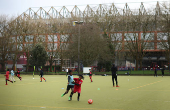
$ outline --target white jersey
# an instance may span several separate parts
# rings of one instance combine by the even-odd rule
[[[66,69],[66,72],[68,72],[68,69]]]

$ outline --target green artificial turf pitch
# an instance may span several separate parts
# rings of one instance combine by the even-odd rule
[[[60,96],[65,92],[67,84],[67,77],[64,75],[44,75],[47,81],[40,82],[40,79],[38,75],[35,75],[34,80],[32,75],[21,75],[23,78],[21,82],[16,76],[15,78],[16,82],[12,83],[8,82],[8,85],[5,85],[5,76],[1,74],[0,77],[0,110],[59,110],[169,110],[170,108],[170,77],[168,76],[163,77],[159,76],[158,77],[150,76],[118,76],[118,82],[120,87],[113,87],[112,84],[111,76],[96,76],[98,75],[92,77],[94,82],[91,83],[89,77],[86,75],[82,85],[82,90],[80,98],[80,101],[77,101],[77,93],[73,95],[72,101],[68,101],[68,99],[70,92],[63,97]],[[93,99],[93,104],[88,104],[88,99]],[[74,79],[79,76],[74,75]]]

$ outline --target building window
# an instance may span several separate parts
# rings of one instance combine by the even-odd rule
[[[168,42],[157,42],[157,49],[160,50],[164,50],[169,48],[169,46]]]
[[[117,42],[116,44],[116,46],[114,42],[113,45],[115,45],[115,51],[116,50],[121,50],[122,46],[122,43],[121,42]]]
[[[45,42],[45,37],[46,39],[45,35],[40,35],[36,37],[36,41],[39,42]]]
[[[60,35],[60,41],[63,42],[68,42],[69,40],[69,35]]]
[[[168,33],[157,33],[157,40],[168,40]]]
[[[149,50],[154,50],[154,42],[147,42],[146,45],[146,49]]]
[[[33,42],[34,36],[32,35],[28,35],[30,36],[25,36],[25,42]]]
[[[68,45],[70,44],[67,43],[61,43],[60,45],[60,49],[65,50],[69,49],[68,48]]]
[[[23,47],[23,44],[17,44],[17,49],[18,51],[22,51]]]
[[[131,43],[133,42],[125,42],[124,49],[127,50],[131,49],[133,44]]]
[[[133,40],[138,39],[138,33],[125,33],[124,36],[125,37],[124,40],[127,41],[135,41]]]
[[[74,62],[71,62],[71,67],[74,67]]]
[[[17,41],[18,43],[22,43],[23,41],[23,36],[17,36]]]
[[[122,33],[113,33],[115,34],[111,34],[111,37],[112,41],[121,41],[122,39]]]
[[[70,60],[65,59],[63,62],[63,67],[70,67]]]
[[[12,51],[16,51],[17,50],[16,46],[17,48],[16,44],[14,44],[11,49]],[[10,50],[10,49],[9,48],[9,50]]]
[[[48,35],[48,42],[57,42],[58,40],[57,35]]]
[[[146,41],[153,40],[154,40],[154,33],[141,33],[141,39],[144,40],[148,40]]]
[[[15,43],[16,41],[16,37],[10,37],[9,43],[10,42],[11,43]]]
[[[48,50],[57,50],[57,43],[48,43]]]
[[[24,44],[24,47],[25,51],[30,51],[32,49],[33,45],[34,44]]]

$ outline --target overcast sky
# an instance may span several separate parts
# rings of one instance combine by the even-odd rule
[[[38,10],[39,7],[49,7],[53,6],[56,7],[60,7],[64,6],[73,8],[76,4],[78,7],[85,6],[88,4],[90,5],[95,4],[93,5],[111,3],[115,3],[116,6],[120,8],[123,7],[124,7],[125,3],[129,3],[128,4],[130,8],[131,9],[135,8],[135,9],[140,7],[140,2],[144,2],[145,6],[145,7],[154,6],[156,5],[156,1],[160,1],[162,4],[162,1],[170,2],[170,0],[0,0],[0,15],[3,14],[9,15],[12,16],[16,16],[21,14],[27,10],[28,8],[33,7],[33,8],[36,12],[36,6]],[[47,9],[46,11],[48,11]]]

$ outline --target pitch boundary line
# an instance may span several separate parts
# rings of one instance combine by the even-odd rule
[[[60,109],[58,108],[69,109],[75,109],[73,110],[78,109],[88,109],[95,110],[93,109],[98,110],[124,110],[122,109],[105,109],[91,108],[80,108],[66,107],[58,107],[44,106],[35,106],[21,105],[10,105],[4,104],[0,104],[0,106],[10,106],[23,107],[36,107],[43,108],[41,107],[46,108],[53,108]]]
[[[170,91],[170,90],[133,90],[136,91]]]
[[[147,86],[157,83],[161,82],[163,81],[158,81],[150,83],[140,86],[137,86],[139,87],[129,89],[129,90],[133,90]]]

